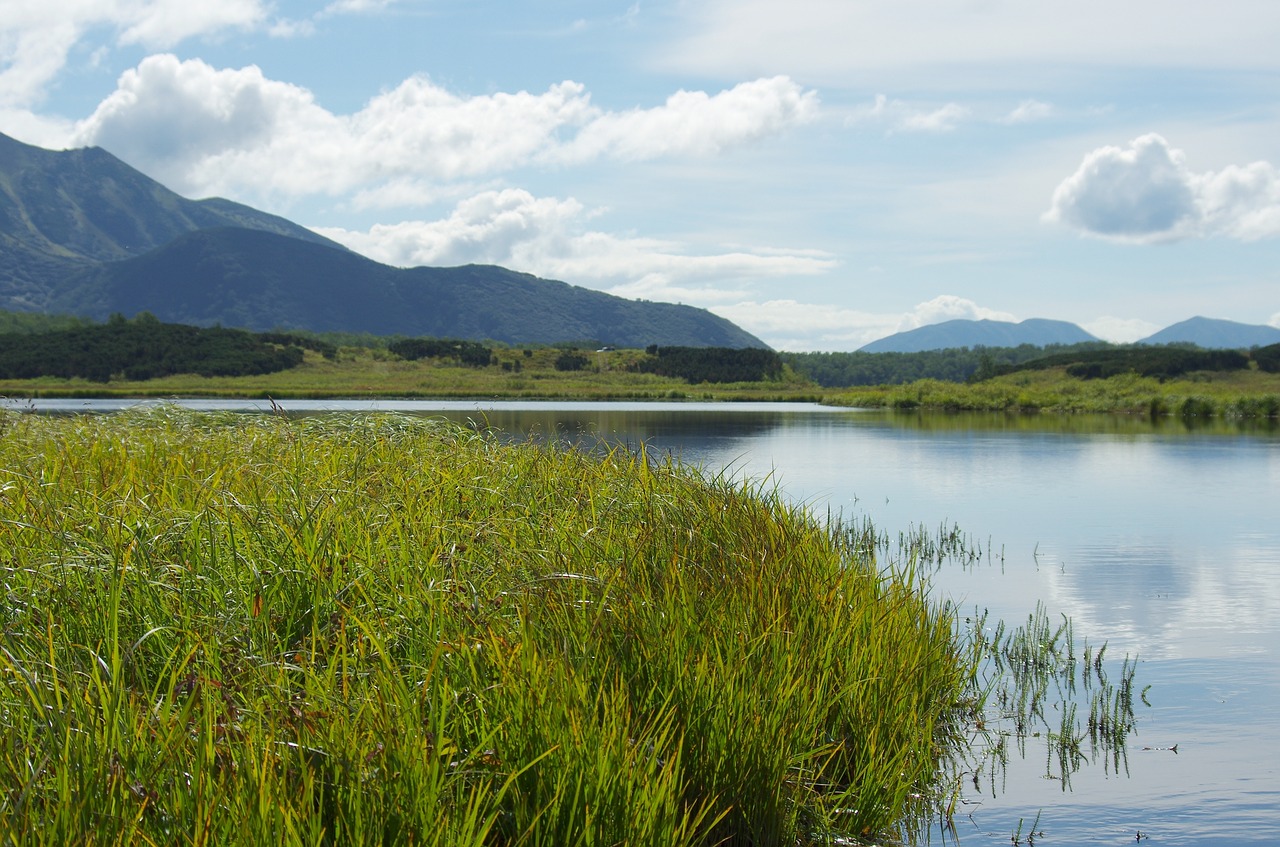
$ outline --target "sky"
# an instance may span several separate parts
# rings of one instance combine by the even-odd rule
[[[694,305],[728,318],[779,350],[850,351],[880,337],[953,318],[1069,320],[1107,341],[1132,341],[1195,315],[1280,327],[1280,6],[1275,0],[493,0],[0,0],[0,132],[51,149],[98,145],[187,197],[221,196],[290,218],[376,260],[399,266],[489,263],[627,297]]]

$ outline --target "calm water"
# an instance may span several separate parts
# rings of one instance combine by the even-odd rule
[[[1051,614],[1073,619],[1077,641],[1108,642],[1108,656],[1137,655],[1139,687],[1151,685],[1121,774],[1097,764],[1075,775],[1069,791],[1046,775],[1044,752],[1029,745],[1030,761],[1014,764],[999,793],[967,787],[956,835],[938,834],[935,843],[1008,844],[1022,819],[1024,837],[1039,812],[1040,844],[1128,844],[1189,845],[1280,844],[1280,453],[1280,436],[1273,428],[1242,432],[1226,425],[1202,429],[1102,418],[1055,421],[995,416],[902,416],[797,405],[442,403],[308,403],[283,403],[291,411],[395,410],[424,412],[480,422],[521,435],[531,432],[582,441],[602,437],[680,457],[707,469],[770,480],[791,499],[825,515],[828,509],[851,518],[869,517],[892,534],[912,526],[959,526],[993,555],[979,567],[945,569],[936,578],[934,591],[1017,624],[1042,601]],[[120,404],[77,401],[37,401],[39,411],[109,410]],[[262,409],[263,403],[201,402],[199,408]]]

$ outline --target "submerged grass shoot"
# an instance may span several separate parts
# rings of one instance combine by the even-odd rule
[[[537,445],[505,445],[488,435],[422,419],[381,415],[297,419],[200,415],[163,407],[104,417],[51,418],[0,412],[0,831],[14,844],[102,842],[220,844],[817,844],[889,834],[950,791],[978,699],[975,656],[950,608],[932,601],[914,577],[887,573],[857,535],[832,532],[773,493],[620,449],[601,456]],[[952,551],[956,539],[942,532],[930,546]]]

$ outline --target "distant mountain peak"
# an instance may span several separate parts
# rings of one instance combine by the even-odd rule
[[[1253,325],[1227,320],[1196,316],[1170,326],[1138,342],[1144,344],[1190,343],[1206,349],[1242,349],[1280,343],[1280,329],[1264,325]]]
[[[1026,344],[1041,347],[1054,344],[1073,344],[1100,340],[1071,322],[1032,318],[1017,323],[984,319],[955,319],[902,332],[874,341],[860,348],[860,352],[892,352],[909,353],[933,350],[981,347],[1016,347]]]

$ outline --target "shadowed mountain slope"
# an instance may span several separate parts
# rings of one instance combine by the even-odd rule
[[[67,274],[99,262],[120,260],[146,253],[192,231],[214,227],[236,226],[264,230],[342,249],[334,242],[288,220],[222,199],[190,200],[182,197],[98,147],[53,151],[21,143],[0,133],[0,277],[0,309],[44,310],[51,287]]]
[[[258,330],[280,328],[483,339],[516,344],[582,340],[617,346],[671,345],[763,348],[768,345],[724,319],[691,306],[635,301],[491,266],[474,265],[454,268],[391,268],[348,251],[256,230],[221,228],[189,233],[143,256],[86,268],[67,277],[50,296],[50,310],[103,319],[116,312],[129,316],[146,309],[163,321],[201,325],[220,324]]]

